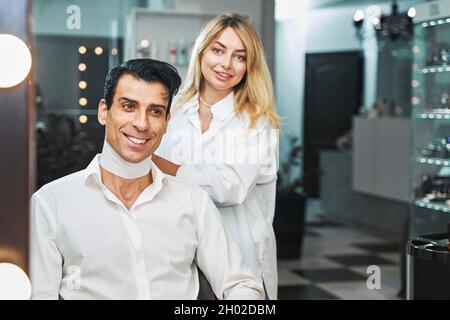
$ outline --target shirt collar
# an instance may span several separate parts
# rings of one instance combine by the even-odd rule
[[[232,91],[226,96],[222,99],[215,103],[211,109],[213,114],[213,118],[219,120],[223,120],[233,112],[234,112],[234,92]],[[198,92],[189,100],[183,105],[182,109],[184,113],[189,114],[193,113],[198,111],[199,107],[198,102]]]
[[[144,190],[133,205],[133,208],[142,203],[146,202],[151,201],[156,194],[162,189],[163,185],[163,180],[167,177],[151,160],[151,172],[153,180],[153,183]],[[92,178],[97,184],[97,185],[103,189],[106,188],[101,180],[100,159],[101,154],[97,154],[85,170],[84,180],[86,184]]]

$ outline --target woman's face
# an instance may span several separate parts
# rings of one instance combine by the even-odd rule
[[[232,91],[235,86],[240,83],[246,72],[246,51],[244,45],[238,35],[231,27],[227,27],[206,49],[201,59],[201,69],[204,80],[204,89],[219,92],[226,94]]]

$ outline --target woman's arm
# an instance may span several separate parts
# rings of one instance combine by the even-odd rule
[[[173,163],[158,156],[154,158],[155,164],[165,173],[175,176],[180,179],[194,184],[199,186],[207,192],[218,207],[224,207],[237,205],[242,203],[247,198],[248,194],[257,183],[268,183],[276,180],[277,163],[278,155],[278,138],[275,132],[268,127],[264,127],[253,131],[252,134],[239,134],[233,147],[225,149],[226,159],[219,163],[212,163],[208,161],[198,163],[184,164],[180,166]],[[222,145],[218,144],[216,145],[222,148]],[[167,152],[161,154],[164,155],[169,153]]]
[[[180,166],[161,157],[155,154],[152,155],[152,160],[159,169],[166,174],[174,176],[176,176],[177,172],[180,167]]]

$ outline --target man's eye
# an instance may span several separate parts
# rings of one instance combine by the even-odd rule
[[[134,109],[134,105],[132,104],[125,104],[123,105],[125,109],[129,110],[133,110]]]
[[[158,115],[158,116],[163,114],[163,111],[161,109],[157,108],[153,109],[152,108],[151,113],[153,113],[154,115]]]

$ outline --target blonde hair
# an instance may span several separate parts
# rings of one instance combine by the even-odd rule
[[[246,63],[246,72],[240,83],[234,87],[235,98],[234,105],[234,111],[237,116],[241,116],[246,112],[250,119],[250,129],[254,126],[256,121],[261,117],[265,117],[275,130],[280,128],[280,120],[275,108],[273,88],[272,82],[262,46],[256,31],[251,23],[244,17],[238,14],[232,13],[217,16],[207,23],[196,40],[193,50],[187,75],[184,86],[179,95],[177,107],[185,103],[201,90],[204,79],[201,70],[201,59],[204,53],[215,39],[228,27],[231,27],[237,34],[245,46],[247,56]]]

